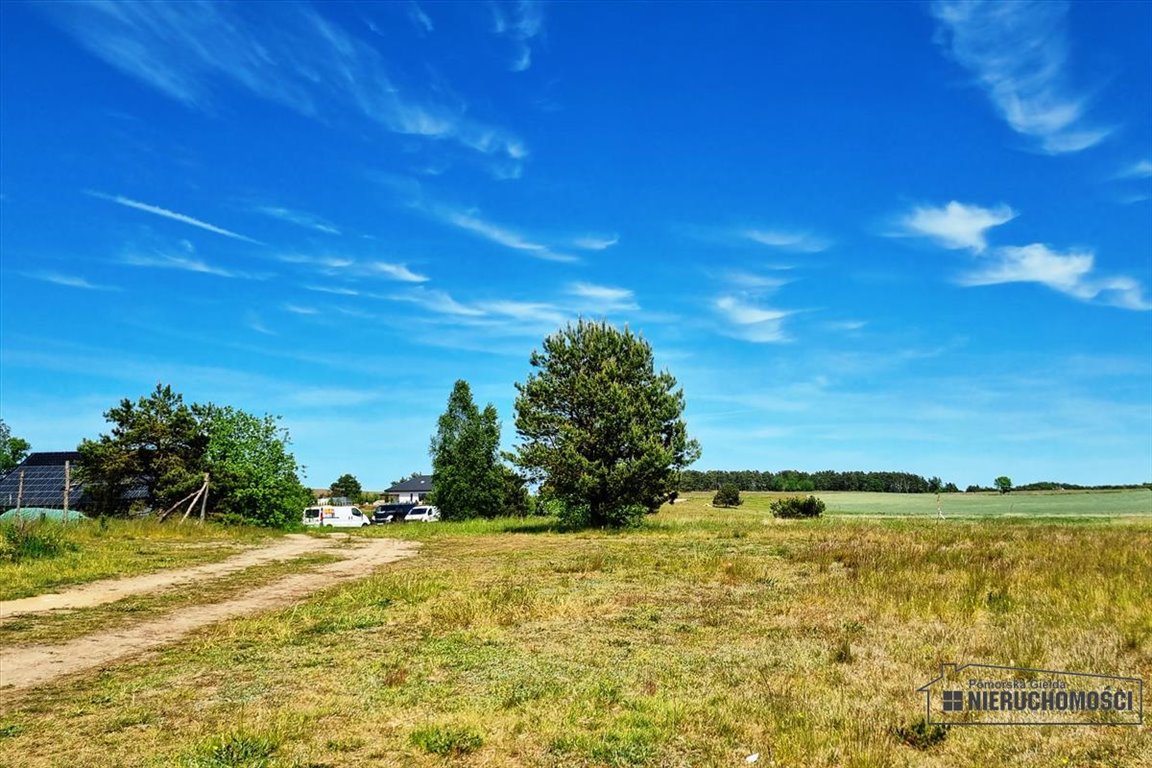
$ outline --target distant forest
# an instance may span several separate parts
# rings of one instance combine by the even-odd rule
[[[724,470],[683,470],[679,486],[680,491],[716,491],[721,485],[734,484],[742,491],[779,491],[788,492],[827,491],[857,491],[899,493],[953,493],[961,491],[953,482],[944,482],[938,477],[925,478],[916,474],[904,472],[827,471],[809,472],[794,470],[785,470],[778,472],[751,470],[728,471]],[[1013,487],[1015,491],[1073,490],[1113,490],[1148,487],[1148,484],[1087,486],[1055,482],[1039,482]],[[966,488],[966,492],[997,491],[996,487],[971,485]]]
[[[742,491],[861,491],[899,493],[959,492],[958,487],[952,483],[946,483],[937,477],[927,478],[908,472],[821,471],[810,473],[797,470],[785,470],[778,472],[750,470],[733,471],[717,470],[684,470],[681,474],[680,491],[700,491],[717,490],[721,485],[734,484]]]

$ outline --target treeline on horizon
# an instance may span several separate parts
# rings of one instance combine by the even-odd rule
[[[716,491],[723,485],[735,485],[742,491],[804,492],[813,491],[845,491],[899,493],[957,493],[961,490],[952,482],[944,482],[938,477],[926,478],[915,473],[887,471],[843,471],[825,470],[811,473],[799,470],[785,470],[777,472],[753,470],[682,470],[678,490],[685,491]],[[1039,482],[1013,487],[1014,491],[1075,490],[1118,490],[1149,487],[1145,484],[1087,486],[1061,482]],[[964,492],[999,491],[995,486],[969,485]]]

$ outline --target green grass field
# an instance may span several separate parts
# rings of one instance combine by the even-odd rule
[[[910,745],[902,738],[924,713],[917,690],[945,660],[1087,671],[1152,679],[1152,530],[1144,491],[1049,497],[1034,518],[999,509],[1003,497],[963,497],[936,520],[935,499],[822,493],[835,513],[815,521],[777,521],[766,514],[768,496],[750,495],[740,509],[709,509],[710,494],[694,494],[629,532],[556,533],[541,519],[379,527],[363,534],[421,539],[420,555],[286,609],[218,624],[160,654],[0,699],[0,764],[27,766],[393,766],[738,766],[756,752],[761,766],[1103,767],[1136,768],[1152,764],[1152,731],[1147,727],[952,728],[939,743]]]

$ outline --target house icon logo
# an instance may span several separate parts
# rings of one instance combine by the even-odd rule
[[[1143,679],[1067,671],[978,664],[942,663],[939,676],[916,690],[925,695],[926,719],[928,723],[951,725],[1140,725],[1143,721]]]

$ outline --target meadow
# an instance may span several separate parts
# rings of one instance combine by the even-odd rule
[[[1087,671],[1152,678],[1152,491],[1112,494],[941,497],[945,519],[937,519],[935,498],[822,493],[830,514],[819,521],[778,521],[766,513],[771,494],[753,494],[737,509],[710,509],[709,494],[692,494],[631,531],[560,533],[542,519],[378,527],[359,535],[420,539],[420,555],[282,610],[221,623],[155,655],[14,695],[0,702],[0,762],[7,765],[240,766],[721,766],[749,764],[777,766],[1143,766],[1152,763],[1150,727],[955,727],[931,739],[917,725],[925,709],[920,687],[946,660]],[[179,608],[145,605],[140,612]],[[26,642],[11,631],[4,642]]]

